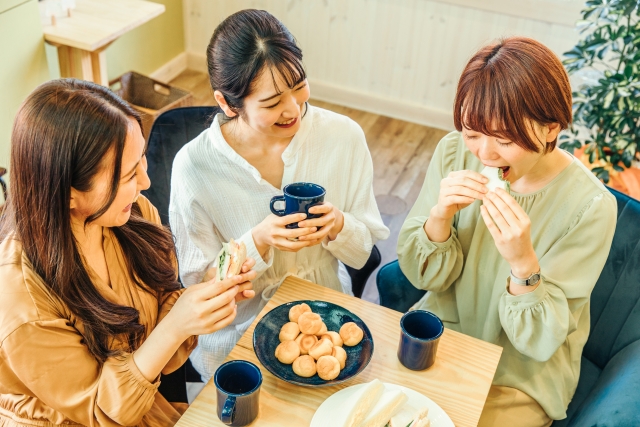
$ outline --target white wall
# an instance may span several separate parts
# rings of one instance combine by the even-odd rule
[[[453,129],[451,108],[459,75],[471,55],[484,44],[501,36],[520,35],[532,37],[544,43],[559,55],[571,48],[579,39],[573,23],[578,20],[582,1],[568,0],[296,0],[184,0],[185,42],[191,67],[206,71],[204,57],[207,44],[217,24],[234,12],[247,8],[265,9],[277,17],[288,27],[302,48],[310,82],[312,97],[393,117],[446,129]]]
[[[9,168],[10,146],[10,141],[14,118],[23,100],[40,84],[49,79],[49,74],[42,30],[40,23],[38,4],[36,0],[0,0],[0,166]],[[3,204],[3,197],[0,190],[0,204]]]

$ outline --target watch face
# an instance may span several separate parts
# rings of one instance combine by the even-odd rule
[[[535,274],[531,276],[527,281],[529,286],[537,284],[540,279],[540,274]]]

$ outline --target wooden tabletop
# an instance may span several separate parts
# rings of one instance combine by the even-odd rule
[[[502,348],[454,331],[446,329],[440,340],[435,364],[427,371],[410,371],[400,364],[396,354],[400,336],[400,319],[403,314],[323,287],[295,277],[288,277],[233,349],[227,360],[241,359],[251,361],[261,368],[264,379],[260,396],[260,414],[251,426],[281,427],[286,426],[309,426],[316,410],[325,399],[342,388],[376,379],[409,387],[432,399],[448,414],[457,427],[476,427],[502,352]],[[342,384],[329,387],[303,387],[290,384],[273,376],[260,364],[253,350],[253,331],[259,319],[272,309],[284,303],[298,300],[318,300],[331,302],[346,308],[361,318],[370,329],[374,342],[374,352],[371,362],[361,374]],[[216,388],[211,380],[182,417],[176,426],[225,426],[216,416]]]
[[[43,27],[45,40],[53,44],[72,47],[91,52],[107,45],[123,34],[161,14],[165,11],[165,5],[143,0],[76,0],[76,8],[71,11],[71,17],[57,19],[56,24]]]

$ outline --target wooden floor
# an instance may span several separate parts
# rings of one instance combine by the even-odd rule
[[[448,132],[350,108],[315,100],[312,98],[310,103],[315,106],[331,110],[349,117],[358,123],[364,131],[373,160],[374,170],[373,186],[380,211],[386,224],[392,232],[388,240],[376,243],[382,254],[382,265],[396,259],[396,246],[399,230],[409,210],[417,198],[425,177],[426,171],[437,143]],[[216,105],[206,74],[188,70],[169,83],[190,91],[194,97],[194,105]],[[379,302],[377,290],[375,286],[375,271],[368,281],[363,298],[373,302]]]

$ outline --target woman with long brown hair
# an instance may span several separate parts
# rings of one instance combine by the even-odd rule
[[[252,296],[251,286],[253,259],[244,264],[242,274],[223,281],[206,281],[181,292],[177,276],[175,252],[171,233],[161,226],[156,209],[139,193],[151,185],[146,173],[145,144],[137,112],[107,89],[91,83],[70,79],[47,82],[36,89],[22,105],[15,120],[11,142],[11,184],[0,249],[0,426],[108,425],[174,425],[180,414],[157,393],[160,373],[170,373],[183,363],[197,343],[197,335],[211,333],[228,325],[236,316],[236,301]]]
[[[590,317],[589,304],[591,292],[605,264],[614,234],[617,208],[615,199],[587,168],[567,152],[556,147],[558,134],[572,122],[571,90],[566,72],[558,58],[545,46],[531,39],[512,37],[482,48],[472,57],[460,77],[453,112],[457,130],[444,137],[437,146],[419,197],[403,226],[399,237],[398,252],[400,266],[414,286],[429,291],[414,307],[432,311],[442,319],[446,327],[501,346],[504,350],[478,426],[548,426],[555,420],[564,419],[578,382],[581,354],[589,333]],[[510,184],[489,192],[489,179],[480,173],[487,166]]]

